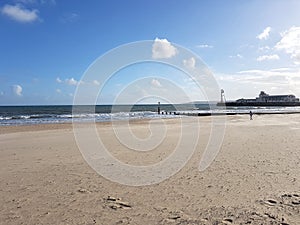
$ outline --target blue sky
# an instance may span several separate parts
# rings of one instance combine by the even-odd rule
[[[110,50],[127,43],[146,40],[158,41],[172,47],[172,43],[185,47],[198,55],[213,73],[220,87],[224,89],[227,99],[234,99],[242,97],[256,97],[261,89],[271,94],[292,93],[300,97],[300,1],[294,0],[208,1],[140,1],[136,0],[120,1],[91,1],[27,0],[0,1],[0,105],[29,104],[72,104],[75,91],[84,73],[93,61]],[[146,77],[149,82],[144,82],[142,86],[132,85],[132,95],[142,95],[152,86],[158,89],[164,87],[165,78],[180,86],[192,100],[205,100],[185,74],[170,67],[153,63],[145,63],[121,70],[104,85],[98,103],[102,104],[113,103],[118,93],[135,80]],[[96,87],[103,87],[95,78],[93,82]],[[126,102],[131,102],[131,96],[124,96]],[[149,99],[144,102],[153,101]]]

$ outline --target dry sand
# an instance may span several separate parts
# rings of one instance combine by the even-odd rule
[[[209,168],[202,172],[197,169],[210,131],[210,117],[193,117],[185,123],[201,122],[201,135],[197,149],[191,159],[182,170],[170,178],[160,183],[146,186],[135,187],[122,185],[108,180],[97,174],[84,160],[76,144],[71,124],[26,126],[18,127],[0,127],[0,224],[167,224],[300,224],[300,115],[267,115],[255,116],[253,121],[249,121],[249,116],[245,115],[228,116],[225,136],[219,153]],[[106,145],[115,157],[126,163],[141,165],[157,162],[171,153],[179,138],[180,119],[167,119],[166,123],[168,128],[165,141],[154,151],[133,153],[120,144],[115,137],[109,123],[97,124],[98,131]],[[149,133],[148,121],[131,122],[132,132],[141,138],[145,138]],[[120,122],[119,127],[126,126]]]

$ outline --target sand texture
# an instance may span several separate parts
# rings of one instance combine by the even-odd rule
[[[158,184],[137,187],[121,185],[100,176],[87,164],[77,146],[71,124],[26,126],[18,127],[0,127],[0,224],[6,225],[17,224],[164,224],[300,224],[300,115],[267,115],[255,116],[251,122],[248,115],[228,116],[224,139],[219,153],[211,165],[205,171],[199,172],[198,167],[210,133],[210,117],[192,117],[184,122],[187,127],[189,123],[200,122],[200,138],[194,154],[185,166],[177,174]],[[171,153],[179,138],[180,119],[166,119],[168,129],[165,140],[154,150],[147,152],[132,152],[118,142],[115,137],[110,123],[97,124],[97,130],[105,144],[116,158],[128,164],[138,165],[149,165],[160,161]],[[132,133],[144,139],[149,133],[149,121],[131,122]],[[120,128],[126,125],[119,123]],[[153,123],[154,127],[160,125]]]

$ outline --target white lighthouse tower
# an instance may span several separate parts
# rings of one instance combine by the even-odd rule
[[[221,89],[221,99],[220,103],[225,103],[226,102],[225,93],[223,89]]]

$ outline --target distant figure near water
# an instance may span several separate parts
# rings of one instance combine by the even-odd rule
[[[250,116],[250,120],[253,120],[253,117],[252,119],[253,115],[253,114],[251,110],[249,114]]]

